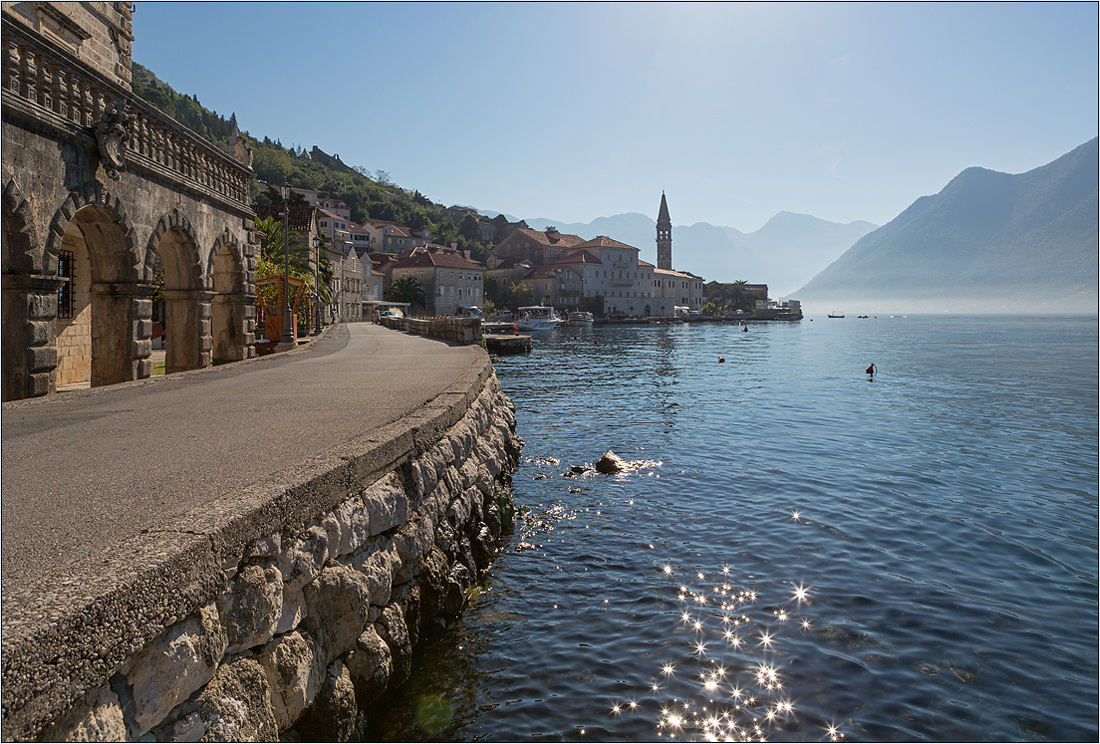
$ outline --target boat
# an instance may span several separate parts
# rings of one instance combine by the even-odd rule
[[[562,322],[552,307],[540,306],[527,306],[519,308],[519,317],[515,321],[520,331],[540,331],[551,330]]]
[[[570,312],[568,315],[567,325],[573,327],[589,327],[594,325],[594,318],[592,312],[578,311],[576,312]]]
[[[828,313],[828,318],[843,318],[846,316],[842,313],[835,313],[835,311],[830,311],[832,312]]]

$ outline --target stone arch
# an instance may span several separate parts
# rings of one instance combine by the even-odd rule
[[[3,247],[2,270],[3,274],[21,274],[28,275],[39,272],[41,265],[41,248],[30,202],[24,197],[15,180],[5,169],[3,179],[5,184],[2,194],[3,236]]]
[[[45,275],[56,275],[63,255],[69,301],[64,304],[58,296],[52,321],[52,335],[55,352],[55,381],[58,386],[85,383],[96,386],[116,383],[149,375],[147,321],[152,287],[141,282],[141,262],[135,249],[134,231],[123,203],[98,182],[90,182],[71,192],[55,214],[46,241],[42,270]]]
[[[143,271],[145,281],[153,281],[156,265],[156,256],[160,254],[161,265],[165,263],[162,246],[165,242],[165,235],[175,245],[180,246],[181,250],[167,259],[176,266],[163,266],[166,272],[171,268],[178,279],[172,284],[197,290],[202,287],[202,267],[198,241],[192,223],[176,208],[159,219],[151,235],[146,250]]]
[[[240,242],[226,227],[215,240],[208,257],[205,286],[208,291],[219,293],[245,293],[246,276],[245,272],[246,266]],[[233,276],[226,276],[227,270]],[[219,259],[222,263],[218,266]]]
[[[101,210],[107,221],[113,222],[117,227],[115,242],[121,244],[115,252],[121,258],[114,267],[98,266],[97,282],[134,283],[141,279],[140,268],[142,262],[136,251],[133,228],[128,214],[121,200],[114,196],[98,181],[92,181],[71,192],[55,214],[48,232],[43,260],[42,273],[51,276],[56,274],[58,258],[66,232],[76,214],[86,207],[94,207]]]
[[[159,219],[151,235],[146,249],[143,273],[146,281],[160,285],[159,294],[160,298],[152,309],[154,318],[158,317],[163,321],[166,374],[207,366],[210,358],[209,315],[210,311],[209,296],[204,290],[202,272],[202,260],[195,231],[190,221],[176,208]],[[158,270],[163,270],[163,276],[158,276]]]
[[[247,283],[246,265],[239,241],[226,227],[216,239],[208,257],[205,289],[211,294],[211,349],[212,363],[217,364],[244,359],[247,355],[245,336],[251,303],[246,291]]]
[[[49,306],[48,297],[56,288],[36,272],[41,263],[41,247],[38,243],[31,205],[5,167],[3,175],[4,186],[0,203],[3,248],[2,329],[2,387],[0,399],[7,401],[27,397],[35,385],[36,371],[32,367],[43,366],[43,370],[37,374],[39,387],[49,390],[50,353],[49,320],[37,317]],[[37,347],[46,347],[32,350],[32,339]],[[46,364],[31,363],[33,358]]]

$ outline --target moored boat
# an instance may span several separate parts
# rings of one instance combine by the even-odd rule
[[[519,308],[519,316],[516,320],[516,324],[521,331],[540,331],[551,330],[562,322],[552,307],[540,306],[527,306]]]
[[[573,327],[588,327],[594,325],[594,318],[592,312],[578,311],[576,312],[570,312],[568,315],[567,325]]]

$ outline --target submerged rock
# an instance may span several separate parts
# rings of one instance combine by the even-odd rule
[[[612,451],[608,450],[595,465],[597,471],[606,474],[610,474],[620,472],[629,468],[629,464]]]

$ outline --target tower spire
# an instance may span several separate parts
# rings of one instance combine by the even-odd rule
[[[657,233],[657,265],[659,269],[672,270],[672,226],[664,190],[662,194],[656,227]]]

